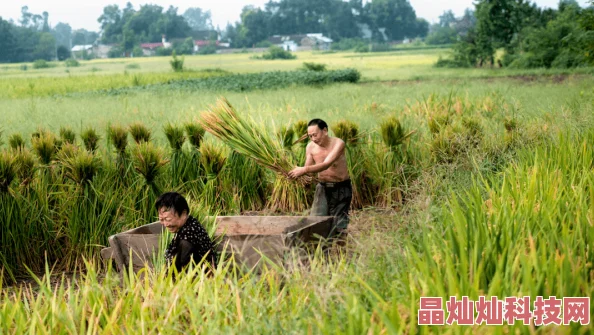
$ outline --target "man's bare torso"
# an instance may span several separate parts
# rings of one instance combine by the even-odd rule
[[[349,179],[346,156],[344,151],[341,156],[327,169],[318,173],[319,180],[323,182],[340,182]],[[314,143],[309,143],[311,155],[314,162],[314,164],[322,163],[333,149],[337,145],[343,140],[333,137],[329,138],[329,145],[326,147],[322,147]]]

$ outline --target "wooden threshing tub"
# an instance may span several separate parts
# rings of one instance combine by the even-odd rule
[[[298,247],[317,242],[322,238],[327,238],[333,226],[334,217],[329,216],[220,216],[216,218],[217,229],[215,234],[216,250],[220,255],[225,249],[225,254],[233,256],[239,264],[251,269],[262,263],[262,255],[278,265],[282,264],[286,252],[292,247]],[[138,271],[147,265],[152,267],[158,248],[160,238],[164,228],[160,223],[156,222],[114,235],[109,237],[109,247],[102,249],[101,254],[104,259],[115,261],[118,270],[121,271],[129,266],[131,256],[134,272]]]

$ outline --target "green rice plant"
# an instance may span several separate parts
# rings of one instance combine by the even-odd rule
[[[41,132],[36,134],[32,138],[32,146],[34,151],[38,157],[41,164],[47,166],[49,166],[54,158],[55,154],[57,150],[56,145],[56,140],[53,134],[46,132]]]
[[[390,149],[394,151],[402,144],[410,138],[410,137],[415,131],[406,132],[400,122],[396,117],[391,117],[387,119],[380,123],[380,133],[383,141]]]
[[[151,132],[144,124],[140,122],[139,122],[134,123],[129,125],[129,130],[130,134],[136,143],[139,144],[144,142],[148,142],[151,140],[151,136],[152,136]]]
[[[92,127],[88,127],[81,133],[81,137],[85,147],[87,151],[93,152],[97,150],[98,146],[98,144],[101,138],[94,128]]]
[[[199,123],[193,122],[186,122],[184,125],[187,137],[190,143],[193,147],[197,149],[199,148],[204,136],[205,132],[205,130],[201,127]]]
[[[502,297],[515,296],[529,296],[532,302],[538,296],[556,296],[587,297],[592,295],[591,272],[589,251],[594,231],[591,221],[592,192],[594,184],[592,168],[594,153],[590,144],[594,137],[594,132],[590,130],[584,135],[562,133],[553,141],[541,142],[538,146],[518,149],[516,160],[499,175],[477,175],[471,187],[463,194],[451,194],[450,201],[436,220],[437,226],[424,228],[419,249],[409,246],[409,266],[412,271],[405,284],[415,296],[460,297],[464,295],[475,301],[481,295]],[[506,328],[510,332],[521,332],[527,328],[517,324]]]
[[[67,127],[60,127],[59,133],[60,135],[60,139],[63,141],[61,142],[73,144],[76,142],[76,135],[74,131],[71,128]]]
[[[24,149],[25,145],[25,144],[24,140],[20,134],[16,133],[11,135],[8,140],[9,147],[14,150],[20,150]]]
[[[343,120],[336,123],[332,126],[332,130],[335,136],[341,139],[349,146],[356,146],[359,141],[359,128],[357,124],[351,121],[347,120]]]
[[[35,160],[33,155],[30,151],[26,149],[21,149],[23,150],[18,150],[15,154],[16,174],[20,181],[21,185],[27,187],[33,180],[36,169]]]
[[[16,170],[15,158],[10,152],[4,151],[0,153],[0,192],[7,193],[9,187],[17,175]]]

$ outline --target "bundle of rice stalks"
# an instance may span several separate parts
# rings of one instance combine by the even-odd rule
[[[137,145],[132,152],[132,160],[135,170],[144,178],[147,185],[152,185],[157,177],[159,176],[163,167],[168,163],[161,148],[153,146],[150,142]]]
[[[74,144],[76,140],[76,135],[74,131],[71,128],[67,127],[61,127],[59,131],[60,137],[62,141],[62,142],[67,143]]]
[[[3,151],[5,152],[0,153],[0,192],[7,192],[9,187],[12,182],[16,177],[16,168],[15,159],[9,152]]]
[[[184,129],[181,127],[174,125],[168,122],[163,129],[170,146],[173,152],[177,152],[181,151],[181,149],[185,140]]]
[[[301,143],[303,147],[305,147],[309,141],[308,132],[307,133],[308,126],[308,122],[304,120],[299,120],[293,124],[293,128],[294,132],[298,138],[295,143]]]
[[[349,146],[357,146],[359,139],[359,128],[357,124],[351,121],[347,120],[343,120],[338,122],[332,127],[332,132],[333,130],[335,136],[341,139]]]
[[[213,211],[218,211],[223,212],[235,207],[233,194],[229,192],[232,188],[224,186],[223,178],[218,177],[224,168],[227,155],[223,147],[215,145],[210,142],[204,142],[200,148],[200,160],[207,177],[206,182],[200,196],[203,205]]]
[[[129,131],[132,137],[137,144],[139,144],[145,142],[149,142],[151,138],[151,132],[144,124],[140,122],[137,122],[130,125],[129,126]]]
[[[252,118],[247,119],[239,117],[234,109],[226,99],[223,98],[218,100],[216,106],[211,106],[209,111],[203,113],[200,123],[204,129],[216,137],[220,139],[232,149],[256,161],[263,166],[270,169],[288,179],[288,173],[296,166],[293,155],[287,154],[280,142],[270,135],[261,124],[255,122]],[[311,177],[307,176],[302,176],[296,180],[300,185],[305,185],[311,182]]]
[[[128,142],[127,141],[128,132],[127,129],[120,125],[110,125],[107,131],[107,135],[110,142],[115,148],[119,155],[125,153]]]
[[[218,174],[222,171],[226,160],[226,154],[221,147],[209,142],[205,142],[200,148],[200,160],[208,179],[212,179],[216,178]]]
[[[391,150],[395,150],[399,146],[405,142],[415,131],[406,132],[402,126],[399,120],[395,117],[390,117],[382,122],[380,125],[380,133],[383,141]]]
[[[33,149],[39,158],[41,164],[49,166],[57,150],[56,145],[56,140],[52,133],[46,132],[41,132],[32,137],[32,145]]]
[[[266,185],[265,170],[259,164],[243,155],[233,151],[229,156],[226,162],[225,175],[220,177],[229,180],[233,193],[238,195],[240,210],[245,211],[258,211],[263,209],[265,200],[267,196]]]
[[[187,122],[184,126],[186,133],[190,143],[193,147],[197,149],[200,148],[205,132],[205,131],[200,125],[200,124],[193,122]]]
[[[81,137],[83,141],[85,147],[87,151],[93,152],[98,148],[98,144],[100,140],[100,137],[94,128],[90,127],[88,127],[81,133]]]
[[[35,172],[35,160],[33,155],[28,149],[22,149],[17,152],[15,157],[16,171],[17,176],[19,179],[21,184],[25,186],[29,185],[33,179]]]
[[[277,135],[282,144],[283,148],[287,150],[291,150],[292,145],[293,147],[293,142],[295,133],[292,127],[282,126],[278,132]]]
[[[59,154],[59,158],[65,171],[65,177],[66,177],[74,182],[82,189],[86,187],[97,173],[100,167],[100,163],[97,157],[92,153],[85,150],[81,150],[77,147],[67,143]],[[67,146],[70,149],[64,150]]]
[[[25,145],[25,144],[24,140],[20,134],[16,133],[11,135],[8,140],[9,147],[14,150],[20,150],[24,149]]]

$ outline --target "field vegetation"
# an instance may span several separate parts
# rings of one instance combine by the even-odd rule
[[[420,296],[459,297],[499,296],[594,297],[591,242],[594,238],[593,111],[594,92],[588,70],[537,70],[435,69],[422,59],[438,57],[430,50],[358,55],[297,53],[298,59],[279,62],[249,59],[249,54],[186,57],[184,65],[221,59],[224,66],[202,63],[203,68],[219,68],[232,72],[255,72],[268,64],[295,71],[305,61],[328,65],[328,71],[351,67],[360,71],[364,83],[342,83],[235,92],[224,89],[180,89],[177,85],[196,76],[230,75],[210,72],[165,72],[168,58],[144,58],[127,62],[84,62],[72,72],[91,66],[105,66],[104,76],[62,75],[55,67],[39,70],[40,90],[56,90],[46,94],[0,95],[0,113],[3,117],[0,139],[0,255],[1,273],[0,325],[8,333],[196,333],[314,333],[329,334],[392,333],[591,333],[593,325],[543,326],[508,325],[501,327],[417,326],[418,303]],[[349,169],[355,187],[350,235],[344,247],[324,245],[308,256],[290,255],[287,268],[269,267],[260,274],[237,272],[229,262],[221,262],[211,278],[199,271],[176,282],[162,264],[140,275],[120,275],[100,261],[98,253],[111,234],[156,220],[153,202],[162,191],[177,190],[185,194],[196,217],[211,214],[306,214],[313,194],[312,186],[297,189],[279,184],[279,176],[210,134],[204,113],[223,95],[241,117],[254,119],[253,132],[260,133],[291,162],[303,163],[304,145],[294,141],[305,133],[307,120],[318,116],[329,122],[331,134],[346,140]],[[140,76],[154,76],[155,90],[126,90],[110,95],[99,89],[129,87],[94,87],[93,79],[124,83],[130,75],[120,74],[128,63],[138,64]],[[8,68],[0,81],[4,86],[14,79],[20,86],[33,78]],[[408,81],[416,71],[424,80]],[[151,73],[150,61],[160,63]],[[206,223],[211,235],[215,227]]]

